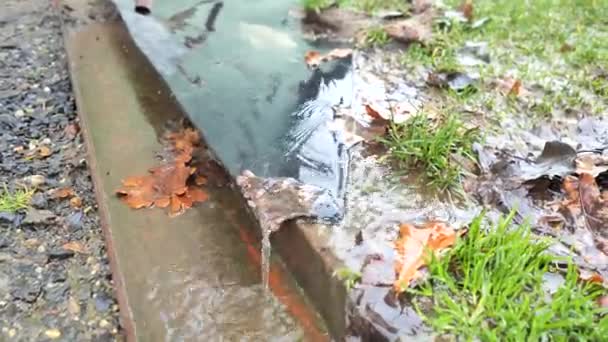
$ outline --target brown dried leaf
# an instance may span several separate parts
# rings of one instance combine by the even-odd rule
[[[63,187],[65,188],[60,188],[53,191],[52,192],[52,197],[56,199],[62,199],[76,195],[73,189],[69,187]]]
[[[82,205],[82,201],[80,197],[76,196],[70,199],[70,205],[74,208],[80,208]]]
[[[40,157],[44,158],[49,156],[53,153],[51,149],[47,146],[40,146],[38,149],[38,153]]]
[[[207,200],[208,199],[208,195],[202,190],[197,188],[191,187],[190,187],[187,192],[189,197],[190,197],[193,202],[203,202]]]
[[[460,7],[460,11],[462,12],[464,17],[470,22],[472,22],[474,15],[474,8],[472,0],[464,0],[461,5]]]
[[[429,249],[432,251],[437,252],[454,244],[456,240],[456,232],[444,223],[440,222],[429,222],[422,228],[417,228],[409,224],[402,224],[400,227],[400,235],[398,239],[395,243],[395,247],[398,255],[395,267],[397,278],[394,284],[394,288],[397,293],[403,292],[409,285],[412,280],[416,279],[419,275],[418,269],[425,264],[425,250]]]
[[[161,208],[166,208],[169,206],[170,202],[170,197],[168,196],[164,197],[162,197],[156,200],[154,203],[155,206]]]
[[[334,49],[327,54],[323,55],[317,51],[307,51],[304,58],[305,62],[309,68],[313,69],[318,67],[322,63],[331,61],[337,59],[345,58],[352,55],[352,49]]]
[[[177,196],[173,195],[175,196],[171,196],[169,212],[169,217],[174,217],[179,215],[183,213],[182,203]]]
[[[74,123],[71,124],[65,127],[64,132],[66,137],[70,140],[74,139],[78,134],[80,130],[78,124]]]
[[[80,242],[76,241],[72,241],[67,243],[66,243],[61,247],[65,250],[72,251],[77,253],[86,254],[88,253],[85,247]]]
[[[195,184],[201,186],[207,184],[207,178],[203,176],[199,175],[198,174],[195,178]]]
[[[391,21],[384,26],[385,32],[394,40],[407,44],[417,42],[424,44],[430,41],[432,37],[432,29],[436,14],[431,8],[430,10],[426,10],[415,16],[405,19]]]

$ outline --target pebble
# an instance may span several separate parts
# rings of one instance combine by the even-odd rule
[[[24,116],[25,116],[25,112],[23,110],[19,109],[20,110],[15,111],[14,116],[18,118],[20,118]]]
[[[60,337],[61,337],[61,332],[57,329],[50,329],[45,331],[45,336],[51,339],[56,339]]]
[[[10,330],[9,328],[8,335],[11,338],[15,336],[16,336],[16,329],[12,328]]]
[[[110,324],[107,320],[103,319],[99,322],[100,329],[101,328],[105,328],[109,326]]]
[[[33,175],[26,178],[29,183],[34,187],[37,187],[42,185],[45,184],[46,180],[46,179],[44,176],[40,175]]]

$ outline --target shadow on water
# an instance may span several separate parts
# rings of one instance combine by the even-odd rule
[[[348,154],[339,137],[332,133],[327,124],[333,117],[332,105],[351,100],[350,60],[336,61],[325,70],[308,71],[303,59],[306,51],[317,48],[303,38],[298,20],[289,17],[289,10],[300,3],[296,0],[234,0],[219,2],[188,0],[155,3],[151,16],[134,14],[131,0],[115,0],[134,40],[166,81],[179,103],[192,121],[202,132],[210,146],[232,175],[236,176],[244,170],[250,170],[258,176],[269,177],[293,177],[303,182],[327,189],[335,196],[342,197],[346,176]]]

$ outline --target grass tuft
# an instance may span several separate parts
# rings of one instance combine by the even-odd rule
[[[10,193],[5,184],[4,190],[0,192],[0,212],[5,212],[12,213],[17,211],[28,207],[35,190],[21,189],[23,190],[17,190],[13,193]]]
[[[466,129],[463,124],[454,115],[450,115],[443,119],[435,122],[431,120],[425,115],[420,114],[413,117],[401,125],[391,125],[388,136],[380,140],[389,148],[390,157],[397,162],[399,168],[415,167],[422,171],[430,186],[440,191],[455,188],[458,184],[463,171],[461,164],[454,160],[454,156],[464,157],[474,162],[475,160],[472,145],[481,138],[477,129]]]
[[[543,287],[544,277],[558,259],[546,252],[551,241],[533,237],[528,226],[524,225],[515,227],[510,224],[514,214],[501,220],[487,232],[483,230],[483,216],[478,217],[471,223],[466,237],[458,240],[454,248],[438,260],[430,253],[429,271],[430,275],[428,281],[410,292],[432,298],[433,305],[429,312],[421,313],[425,320],[440,334],[453,334],[466,341],[478,340],[483,341],[599,341],[608,336],[608,312],[597,305],[596,300],[603,290],[599,286],[579,283],[577,271],[570,262],[563,283],[551,297]],[[414,303],[418,304],[420,299],[414,299]]]
[[[365,46],[370,47],[380,47],[384,46],[389,43],[391,39],[388,34],[383,27],[373,27],[368,29],[365,33],[365,38],[364,42]]]
[[[347,291],[350,291],[356,284],[360,282],[362,275],[360,272],[354,271],[348,268],[344,267],[345,268],[340,268],[335,271],[333,275],[342,281]]]

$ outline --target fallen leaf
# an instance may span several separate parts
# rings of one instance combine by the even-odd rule
[[[464,17],[470,22],[473,20],[474,10],[473,4],[472,0],[464,0],[460,7],[460,11],[462,12]]]
[[[393,21],[385,25],[384,28],[389,37],[399,42],[407,44],[416,42],[425,43],[431,39],[432,35],[432,25],[415,17],[411,18]]]
[[[598,299],[598,305],[602,308],[608,308],[608,296],[606,295],[602,296]]]
[[[174,217],[180,215],[182,212],[182,202],[176,197],[178,196],[172,196],[170,202],[169,215],[170,217]]]
[[[594,153],[590,153],[577,156],[575,161],[576,169],[576,173],[579,174],[586,173],[596,177],[601,173],[608,171],[608,156]]]
[[[76,195],[75,194],[72,188],[66,187],[62,188],[60,188],[53,191],[52,193],[52,197],[56,199],[63,199],[69,197]]]
[[[496,83],[501,92],[506,95],[517,96],[517,97],[522,96],[526,96],[530,94],[530,93],[522,84],[521,80],[512,78],[507,76],[506,78],[498,80]]]
[[[307,51],[304,58],[305,62],[309,68],[313,69],[319,67],[321,63],[331,61],[336,59],[340,59],[348,57],[353,53],[352,49],[333,49],[328,54],[324,55],[317,51]]]
[[[64,129],[65,136],[70,140],[74,139],[78,134],[80,130],[80,129],[78,125],[79,124],[73,123],[69,125]]]
[[[318,67],[321,64],[322,58],[321,54],[317,51],[307,51],[304,58],[305,62],[309,67],[314,68]]]
[[[580,200],[585,220],[592,231],[598,232],[608,236],[608,210],[608,205],[603,199],[595,179],[592,175],[586,173],[580,174],[579,187]]]
[[[200,186],[203,185],[207,184],[207,178],[203,176],[199,175],[198,174],[195,178],[195,184]]]
[[[409,224],[401,224],[399,237],[395,243],[395,248],[398,255],[395,265],[397,279],[394,284],[394,288],[397,293],[403,292],[410,285],[411,281],[419,277],[418,269],[425,264],[425,252],[427,249],[434,252],[438,252],[454,244],[456,240],[456,232],[444,223],[440,222],[429,222],[421,229]]]
[[[196,168],[189,165],[192,159],[192,154],[195,148],[200,146],[200,136],[196,130],[190,128],[181,131],[165,134],[165,141],[170,144],[170,151],[174,154],[165,159],[170,160],[148,170],[149,175],[128,177],[122,181],[123,186],[116,191],[117,196],[131,208],[137,209],[154,206],[161,208],[168,208],[168,212],[171,217],[179,215],[192,206],[194,202],[200,202],[206,200],[206,194],[200,189],[189,187],[188,180],[196,172]],[[200,185],[206,183],[206,178],[201,175],[197,175],[194,182]]]
[[[596,272],[588,271],[589,270],[580,269],[579,272],[579,279],[580,279],[587,282],[601,284],[605,281],[604,280],[602,276]]]
[[[169,206],[170,202],[170,197],[168,196],[166,197],[162,197],[156,200],[155,199],[154,205],[157,207],[161,208],[165,208]]]
[[[76,241],[72,241],[67,243],[66,243],[61,247],[65,250],[71,251],[82,254],[86,254],[88,253],[86,249],[80,242]]]
[[[74,208],[80,208],[82,205],[82,201],[80,197],[76,196],[70,199],[70,205]]]
[[[193,202],[203,202],[207,200],[208,199],[208,195],[203,190],[191,187],[190,187],[187,192],[189,196]]]
[[[44,158],[49,156],[53,153],[51,149],[47,146],[41,146],[38,148],[38,152],[39,156]]]

